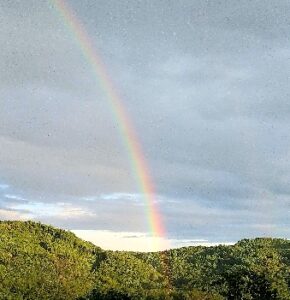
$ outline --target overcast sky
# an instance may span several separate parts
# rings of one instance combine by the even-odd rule
[[[96,50],[100,54],[134,124],[155,183],[157,192],[156,198],[170,239],[200,239],[212,242],[236,241],[242,237],[271,236],[290,238],[289,216],[290,202],[290,54],[290,1],[170,1],[116,1],[75,1],[69,0],[69,4],[86,29]],[[138,187],[121,137],[106,98],[73,36],[50,1],[16,1],[1,0],[0,8],[0,219],[33,219],[69,229],[148,233],[149,227],[142,196]]]

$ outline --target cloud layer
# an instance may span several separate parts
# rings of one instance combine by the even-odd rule
[[[197,1],[97,1],[68,1],[89,33],[92,42],[101,56],[134,123],[156,186],[158,204],[165,221],[168,235],[171,239],[206,239],[210,241],[234,241],[240,238],[261,235],[289,237],[289,223],[290,135],[290,111],[288,101],[290,90],[290,52],[288,34],[289,30],[290,4],[286,1],[251,1],[235,2],[229,1],[209,2]],[[0,4],[0,150],[0,218],[32,218],[67,228],[140,232],[148,232],[148,217],[145,212],[146,207],[137,185],[135,176],[118,129],[119,125],[113,117],[106,98],[72,34],[66,27],[51,2],[27,1],[5,1]]]

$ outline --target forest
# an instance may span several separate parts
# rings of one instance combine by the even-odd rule
[[[187,247],[159,252],[144,253],[117,251],[106,251],[90,243],[77,238],[73,233],[42,224],[30,221],[0,221],[0,299],[77,299],[81,300],[92,299],[204,299],[208,300],[229,299],[290,299],[290,241],[283,239],[264,238],[248,239],[241,240],[234,245],[209,247]]]

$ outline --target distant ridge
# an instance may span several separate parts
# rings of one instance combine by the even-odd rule
[[[145,253],[105,251],[90,243],[77,238],[73,233],[31,221],[0,221],[0,299],[179,299],[290,299],[290,241],[283,239],[262,238],[252,239],[244,239],[234,245],[209,247],[197,246],[186,247],[164,251],[162,255],[166,257],[170,270],[169,274],[163,274],[159,252]],[[171,288],[168,288],[168,279],[171,283]]]

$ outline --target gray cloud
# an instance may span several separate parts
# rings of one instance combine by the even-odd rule
[[[135,125],[156,186],[158,203],[171,237],[204,238],[210,241],[233,241],[242,237],[267,234],[289,237],[288,224],[290,167],[289,162],[290,131],[289,106],[290,50],[288,41],[290,6],[289,1],[245,1],[241,2],[225,1],[111,1],[68,1],[83,23],[102,58],[127,110]],[[148,225],[136,179],[119,130],[102,89],[74,38],[51,3],[32,1],[3,1],[0,5],[0,147],[1,209],[25,211],[44,221],[68,228],[81,229],[102,229],[147,231]],[[60,214],[45,216],[37,215],[37,209],[46,205],[52,210],[54,204]],[[16,195],[30,202],[24,210],[15,199],[6,200],[5,194]]]

